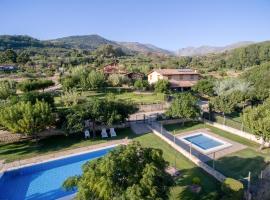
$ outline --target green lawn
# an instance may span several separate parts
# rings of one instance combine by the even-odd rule
[[[191,200],[204,199],[211,199],[209,196],[214,192],[220,192],[220,184],[218,181],[198,167],[181,154],[173,149],[172,147],[158,137],[151,133],[134,138],[134,140],[139,141],[143,146],[162,149],[164,158],[173,166],[174,166],[176,162],[176,167],[181,170],[183,177],[177,181],[177,186],[173,187],[171,191],[170,199]],[[192,193],[188,190],[186,186],[192,184],[192,177],[198,177],[201,179],[203,191],[199,195]]]
[[[88,100],[93,97],[101,98],[105,98],[109,96],[110,95],[114,95],[114,98],[117,100],[124,100],[133,102],[137,104],[146,104],[159,103],[163,103],[164,101],[164,94],[149,93],[137,94],[131,91],[127,91],[122,89],[121,91],[115,90],[108,90],[100,92],[94,91],[85,91],[81,92],[81,97],[79,98],[83,101]],[[58,106],[59,104],[60,97],[55,97],[55,101]]]
[[[258,152],[259,144],[246,139],[239,136],[234,135],[225,131],[203,124],[205,123],[193,122],[187,122],[184,127],[180,124],[165,125],[164,127],[168,130],[177,134],[181,134],[182,132],[199,129],[200,128],[210,128],[211,132],[223,137],[237,142],[243,144],[247,146],[247,148],[243,150],[225,156],[225,157],[221,158],[216,161],[216,169],[221,172],[226,176],[232,177],[237,179],[241,179],[247,176],[249,171],[253,172],[252,173],[253,177],[258,177],[262,169],[266,166],[267,162],[270,162],[270,152],[269,148],[262,151],[263,152]],[[209,162],[209,165],[212,165],[212,162]]]
[[[0,144],[0,160],[4,159],[6,163],[7,162],[11,162],[17,160],[24,159],[44,154],[53,153],[59,151],[77,148],[106,142],[110,140],[121,139],[126,138],[124,137],[132,138],[135,136],[129,128],[123,129],[116,130],[117,134],[117,137],[113,138],[104,139],[100,139],[100,136],[95,139],[89,139],[85,140],[83,135],[67,136],[62,135],[60,136],[54,136],[38,141],[40,142],[30,141],[25,141],[8,144]]]

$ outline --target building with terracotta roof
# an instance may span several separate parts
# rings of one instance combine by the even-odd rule
[[[160,79],[168,80],[172,89],[180,89],[181,91],[189,89],[194,85],[196,84],[200,77],[199,73],[195,70],[189,69],[156,69],[154,70],[148,74],[148,80],[149,84],[154,84]]]

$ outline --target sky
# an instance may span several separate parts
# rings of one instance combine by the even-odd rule
[[[217,46],[221,46],[241,41],[259,41],[270,40],[270,0],[0,0],[0,35],[4,34],[15,35],[28,35],[42,40],[51,39],[74,35],[82,35],[97,34],[110,40],[149,43],[165,49],[174,50],[185,47],[206,45]]]

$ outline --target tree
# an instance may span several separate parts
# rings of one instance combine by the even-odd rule
[[[221,199],[236,200],[242,200],[244,195],[244,188],[243,184],[239,181],[231,178],[226,178],[222,184],[221,189],[225,196]]]
[[[43,89],[44,90],[46,88],[54,85],[54,82],[51,80],[42,79],[38,80],[34,79],[32,80],[26,80],[22,82],[19,83],[18,86],[19,89],[24,92],[28,92],[30,91]]]
[[[155,88],[155,92],[160,93],[167,93],[169,89],[170,84],[168,80],[161,79],[157,81],[154,87]]]
[[[83,167],[83,173],[80,177],[76,176],[68,179],[62,185],[67,189],[71,189],[77,186],[78,188],[78,192],[76,198],[80,200],[97,199],[109,200],[114,199],[132,200],[149,199],[168,199],[169,189],[173,184],[173,178],[164,170],[169,164],[164,160],[162,150],[150,148],[143,148],[138,142],[134,142],[128,145],[122,145],[117,147],[101,158],[87,162]]]
[[[167,115],[174,118],[191,119],[196,119],[200,114],[200,109],[197,103],[197,99],[189,93],[184,93],[176,95],[170,107],[166,113],[166,115]]]
[[[117,74],[112,74],[108,77],[108,81],[113,87],[118,86],[122,86],[123,82],[123,75]]]
[[[0,62],[3,63],[16,63],[16,60],[17,56],[16,52],[11,49],[7,49],[2,55],[0,59]]]
[[[28,53],[23,51],[24,52],[22,52],[18,55],[16,61],[18,62],[16,63],[25,64],[29,61],[30,61],[30,57]]]
[[[103,87],[104,87],[105,83],[105,78],[103,73],[92,70],[89,74],[85,76],[81,76],[80,84],[82,88],[86,90],[91,89],[99,89]]]
[[[197,93],[201,95],[213,96],[214,94],[214,80],[209,78],[210,79],[202,79],[197,82],[197,84],[192,87],[192,90]]]
[[[33,106],[30,102],[20,102],[13,105],[10,105],[3,108],[0,112],[0,124],[4,127],[8,129],[10,131],[14,133],[21,133],[27,135],[34,135],[39,132],[43,130],[52,123],[53,119],[53,117],[50,106],[46,103],[41,101],[37,101]]]
[[[229,114],[233,112],[234,111],[236,106],[238,102],[231,99],[229,95],[221,95],[216,97],[215,97],[210,100],[209,104],[211,104],[211,106],[215,111],[220,112],[225,116],[225,114]]]
[[[71,116],[77,116],[70,120],[67,117],[66,120],[69,124],[64,124],[63,130],[67,130],[67,133],[77,133],[81,131],[75,132],[71,132],[66,125],[68,125],[71,127],[80,127],[84,120],[88,120],[90,119],[93,124],[93,129],[94,135],[95,137],[95,130],[96,124],[101,124],[110,125],[122,123],[128,118],[128,116],[136,111],[136,107],[133,104],[123,101],[120,102],[113,99],[102,99],[94,98],[89,101],[81,105],[75,106],[71,111],[70,117]],[[75,130],[79,130],[81,129],[77,129]]]
[[[146,90],[148,87],[149,89],[149,84],[147,80],[145,80],[139,79],[135,81],[134,84],[134,88],[141,91]]]
[[[244,110],[243,117],[243,121],[244,125],[245,125],[251,129],[252,133],[253,134],[259,138],[262,138],[262,143],[260,147],[260,149],[264,148],[264,143],[270,141],[270,99],[268,99],[262,104],[252,108],[250,107]]]
[[[65,106],[67,107],[77,105],[79,101],[80,97],[80,94],[77,92],[73,90],[68,90],[70,91],[66,91],[61,95],[60,100],[64,105]]]
[[[3,80],[5,81],[0,81],[0,99],[3,99],[4,100],[11,96],[16,94],[16,91],[15,82],[8,80]]]

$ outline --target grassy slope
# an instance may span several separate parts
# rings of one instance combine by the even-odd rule
[[[176,134],[186,131],[195,130],[199,128],[208,128],[214,133],[223,137],[237,142],[246,145],[247,147],[246,149],[233,153],[221,158],[216,161],[216,168],[225,175],[231,177],[238,179],[241,179],[247,176],[249,171],[251,171],[254,177],[259,176],[260,172],[270,160],[269,149],[265,149],[262,153],[258,151],[259,144],[235,135],[229,133],[213,127],[206,125],[202,123],[187,123],[184,128],[181,124],[166,125],[165,128],[170,131],[175,131]],[[208,163],[212,165],[212,162]]]

